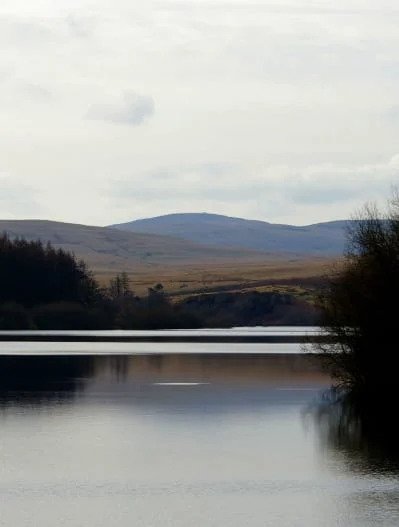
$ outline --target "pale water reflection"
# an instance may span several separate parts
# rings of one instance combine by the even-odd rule
[[[327,421],[314,418],[315,403],[331,382],[314,357],[288,354],[272,355],[196,355],[154,355],[127,356],[0,357],[0,492],[1,506],[0,525],[16,527],[65,525],[69,527],[120,526],[185,527],[192,526],[273,527],[338,526],[365,527],[377,525],[395,526],[399,524],[399,487],[395,465],[383,468],[353,465],[350,452],[343,452],[329,441],[324,428]]]

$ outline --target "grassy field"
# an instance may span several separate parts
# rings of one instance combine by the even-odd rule
[[[318,258],[310,260],[293,259],[289,260],[274,260],[262,262],[249,262],[245,263],[229,262],[222,264],[210,264],[179,266],[138,267],[128,273],[132,290],[139,295],[144,294],[148,288],[158,283],[162,283],[166,291],[176,300],[195,294],[217,292],[250,291],[267,291],[286,292],[305,297],[310,295],[318,286],[323,276],[332,265],[332,260]],[[106,271],[97,271],[96,276],[102,285],[107,285],[114,273]]]

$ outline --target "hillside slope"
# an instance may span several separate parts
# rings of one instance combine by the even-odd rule
[[[221,247],[236,247],[278,254],[295,254],[305,256],[334,256],[342,254],[345,242],[345,229],[346,221],[336,221],[304,226],[297,226],[277,224],[254,220],[249,220],[205,213],[188,213],[184,214],[175,214],[133,221],[111,226],[117,229],[130,232],[165,235],[176,237],[194,242]]]
[[[203,245],[173,237],[153,234],[128,232],[111,228],[89,226],[41,220],[0,220],[0,232],[7,232],[13,237],[23,237],[30,241],[40,239],[44,242],[50,241],[55,247],[61,247],[76,254],[76,256],[85,260],[94,271],[119,271],[141,266],[183,265],[197,263],[222,263],[226,261],[243,261],[264,259],[266,255],[249,250],[243,250]]]

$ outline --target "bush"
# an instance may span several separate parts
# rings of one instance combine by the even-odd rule
[[[336,342],[333,344],[317,346],[321,351],[328,352],[332,371],[340,384],[358,392],[364,397],[396,397],[396,388],[398,357],[396,340],[397,336],[397,319],[396,302],[399,297],[399,200],[396,195],[390,202],[386,212],[382,214],[374,207],[367,206],[351,224],[348,230],[348,246],[343,263],[329,276],[326,287],[320,295],[319,303],[322,311],[322,323]]]
[[[0,305],[0,330],[16,330],[20,329],[25,330],[34,329],[34,325],[32,321],[31,317],[28,311],[21,305],[14,302],[11,302]]]
[[[104,323],[103,318],[103,314],[100,310],[90,309],[77,303],[67,302],[60,302],[58,303],[52,303],[39,306],[33,309],[33,319],[35,324],[38,329],[51,330],[68,330],[72,329],[77,330],[101,329]]]

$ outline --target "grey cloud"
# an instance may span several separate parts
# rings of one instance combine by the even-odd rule
[[[193,198],[203,200],[212,200],[224,202],[239,202],[246,199],[253,199],[257,191],[252,189],[244,187],[240,185],[235,185],[228,188],[220,184],[216,185],[191,188],[181,187],[175,184],[167,185],[161,188],[158,186],[146,186],[130,185],[125,182],[118,182],[118,189],[113,193],[114,199],[126,201],[130,199],[151,201],[166,200],[173,202],[180,200],[187,200]]]
[[[117,182],[118,189],[113,194],[116,199],[125,201],[130,199],[149,200],[169,200],[173,202],[195,198],[202,200],[212,200],[225,203],[234,203],[238,204],[245,201],[270,200],[277,198],[281,201],[311,206],[316,205],[344,203],[362,195],[362,183],[350,188],[346,187],[344,183],[338,184],[334,187],[323,187],[322,181],[315,189],[314,184],[304,185],[298,184],[286,185],[282,182],[274,184],[267,181],[254,183],[243,178],[241,181],[205,183],[196,185],[184,186],[179,182],[172,182],[168,185],[145,185],[129,184],[125,182]]]
[[[390,185],[397,181],[399,172],[398,157],[395,156],[385,164],[373,164],[360,166],[346,167],[331,166],[325,167],[310,167],[296,177],[291,176],[277,187],[282,191],[285,187],[285,196],[293,203],[301,204],[305,206],[322,205],[336,205],[354,201],[364,202],[374,198],[384,193],[388,194]]]
[[[0,174],[0,217],[4,218],[16,215],[25,217],[35,215],[39,215],[43,212],[43,208],[37,201],[37,192],[33,188],[10,176]]]
[[[362,181],[360,181],[355,185],[348,185],[342,181],[335,184],[326,183],[325,185],[322,180],[318,182],[313,181],[306,184],[302,182],[296,183],[287,189],[287,195],[293,202],[307,205],[340,203],[352,200],[357,197],[362,193]]]
[[[387,121],[392,124],[398,124],[399,122],[399,105],[394,105],[386,109],[383,113],[383,119]]]
[[[354,201],[365,202],[383,193],[389,193],[389,187],[397,178],[397,161],[394,156],[388,163],[380,164],[347,167],[331,166],[309,167],[296,175],[291,174],[280,182],[275,182],[275,190],[293,203],[305,206],[325,206],[332,205],[337,206]]]
[[[154,3],[159,9],[183,11],[206,10],[222,10],[223,12],[235,10],[254,10],[264,12],[271,14],[320,15],[361,15],[368,14],[372,15],[391,14],[398,14],[399,10],[395,8],[386,8],[382,9],[362,7],[360,8],[337,8],[333,6],[302,5],[266,3],[262,2],[233,1],[213,1],[189,2],[181,0],[163,0]]]
[[[29,98],[36,102],[49,102],[52,98],[52,94],[49,90],[38,84],[26,83],[20,83],[20,91]]]
[[[396,181],[399,170],[399,156],[395,156],[385,164],[366,165],[349,167],[331,166],[308,166],[299,172],[291,167],[270,166],[265,169],[254,169],[226,164],[206,164],[165,169],[143,174],[139,181],[135,178],[115,181],[109,194],[116,202],[123,203],[139,200],[149,202],[162,200],[174,203],[195,199],[200,200],[239,204],[245,202],[283,203],[287,208],[296,205],[312,207],[344,204],[355,201],[364,202],[384,192],[389,193],[389,186]]]
[[[0,69],[0,83],[2,83],[9,80],[12,75],[14,68],[10,64],[6,65],[5,64],[1,64]]]
[[[236,201],[253,195],[254,191],[250,184],[247,189],[238,175],[237,168],[227,163],[206,163],[195,165],[160,169],[144,174],[139,185],[136,179],[132,180],[127,179],[115,181],[110,192],[114,199],[123,201],[131,199],[151,200],[164,199],[188,199],[194,196],[201,199],[211,199]]]
[[[234,174],[237,169],[231,163],[203,163],[191,165],[183,166],[172,168],[164,168],[150,172],[147,176],[152,180],[166,180],[171,181],[177,178],[182,178],[186,180],[194,178],[198,180],[207,180],[205,179],[221,176],[228,176]],[[215,183],[215,179],[211,181]]]
[[[59,40],[60,36],[57,30],[57,20],[41,17],[28,16],[22,17],[9,15],[11,16],[0,16],[0,27],[3,38],[10,44],[16,44],[18,47],[21,46],[43,44],[47,44],[51,41]]]
[[[87,38],[92,34],[97,22],[94,16],[79,16],[71,13],[65,18],[65,22],[69,31],[71,35],[80,38]]]
[[[123,97],[122,101],[118,103],[108,104],[97,104],[90,107],[87,116],[88,119],[97,120],[101,120],[117,124],[123,124],[133,126],[141,125],[143,122],[154,114],[154,102],[152,97],[138,94],[134,92],[126,92]]]

